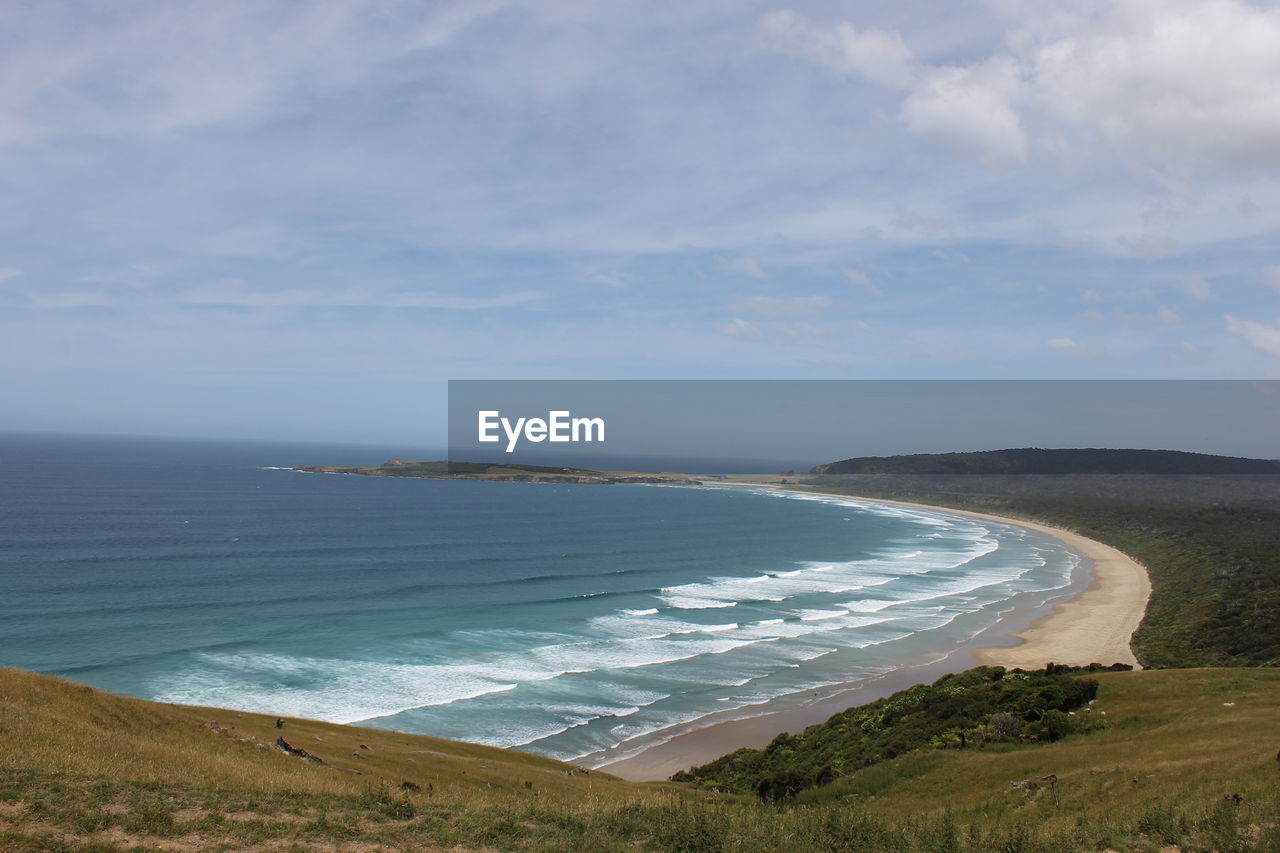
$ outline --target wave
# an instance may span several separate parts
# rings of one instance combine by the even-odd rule
[[[748,577],[722,576],[703,581],[664,587],[657,592],[659,597],[668,607],[691,610],[732,607],[743,603],[781,602],[804,595],[845,594],[890,583],[906,575],[922,575],[961,568],[1000,549],[999,541],[984,530],[983,535],[972,539],[966,547],[928,551],[915,550],[907,553],[888,553],[875,558],[843,562],[802,562],[797,569]]]
[[[709,704],[744,707],[802,689],[816,659],[894,642],[949,625],[961,616],[990,605],[996,592],[1013,595],[1018,581],[1047,564],[1045,549],[1017,550],[990,561],[1008,539],[1001,526],[849,499],[787,494],[785,498],[835,503],[858,511],[900,517],[925,530],[859,560],[797,562],[774,571],[714,577],[661,587],[528,600],[522,603],[559,607],[558,634],[502,629],[451,633],[422,647],[435,657],[425,660],[342,659],[217,651],[196,652],[194,665],[154,685],[154,696],[163,701],[231,707],[348,723],[381,720],[410,712],[408,719],[427,721],[509,710],[502,727],[469,729],[468,739],[503,746],[538,744],[538,751],[552,755],[583,744],[609,745],[706,715]],[[462,584],[413,584],[414,588],[514,584],[601,578],[604,574],[550,573],[533,577]],[[589,701],[563,701],[574,690]],[[659,604],[645,608],[647,595]],[[640,690],[637,683],[662,688]]]

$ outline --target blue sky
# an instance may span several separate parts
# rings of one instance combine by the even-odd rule
[[[1275,3],[1197,0],[1046,4],[1008,0],[969,3],[565,2],[136,2],[94,6],[45,0],[9,4],[0,38],[0,428],[433,443],[442,436],[446,378],[1272,378],[1280,376],[1280,10]]]

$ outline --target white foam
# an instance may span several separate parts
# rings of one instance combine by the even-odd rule
[[[982,530],[963,540],[968,544],[961,547],[940,549],[932,551],[889,552],[882,556],[843,562],[805,562],[788,571],[749,577],[721,576],[703,581],[663,587],[658,594],[670,608],[689,610],[729,607],[752,602],[782,602],[803,595],[843,594],[890,583],[905,575],[927,575],[964,566],[999,549],[999,541]]]
[[[800,610],[798,614],[801,621],[821,621],[849,615],[849,611],[845,610]]]
[[[855,612],[870,613],[875,613],[904,602],[900,600],[859,599],[859,600],[841,603],[841,606]]]

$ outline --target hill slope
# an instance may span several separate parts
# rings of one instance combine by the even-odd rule
[[[1221,475],[1280,474],[1280,460],[1249,459],[1178,451],[1135,449],[1061,449],[1019,448],[989,451],[933,454],[915,454],[886,457],[855,457],[814,467],[810,473],[828,475],[873,474],[933,475],[956,474],[1007,475],[1012,474],[1064,475],[1068,474],[1189,475]]]
[[[676,784],[633,784],[521,753],[370,729],[296,720],[277,730],[272,716],[128,700],[61,680],[0,669],[0,848],[7,851],[214,850],[344,850],[723,851],[990,851],[1152,850],[1177,844],[1182,849],[1274,850],[1279,844],[1275,749],[1280,748],[1280,670],[1236,670],[1100,673],[1096,712],[1110,723],[1105,730],[1040,746],[993,745],[984,750],[923,748],[853,773],[783,808]],[[1010,789],[1010,780],[1057,774],[1057,804],[1044,789]],[[265,745],[280,735],[327,762],[317,765]]]

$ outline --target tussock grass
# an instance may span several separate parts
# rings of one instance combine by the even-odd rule
[[[274,716],[218,709],[171,705],[121,697],[61,679],[12,669],[0,669],[0,766],[140,783],[181,783],[249,791],[360,796],[371,784],[398,788],[406,781],[419,786],[425,798],[473,803],[510,797],[557,801],[567,798],[577,801],[600,789],[649,795],[650,789],[598,773],[570,775],[571,765],[520,752],[381,730],[290,718],[277,730]],[[273,747],[277,736],[325,761],[324,767],[288,755]]]
[[[0,669],[0,850],[93,852],[136,849],[267,851],[479,850],[725,853],[859,851],[1147,851],[1263,851],[1280,849],[1280,671],[1232,669],[1099,674],[1100,696],[1091,713],[1108,712],[1106,730],[1041,746],[1001,746],[984,750],[923,750],[866,769],[781,807],[671,784],[632,784],[598,773],[568,775],[569,766],[526,754],[391,732],[294,720],[278,731],[271,716],[158,704],[117,697],[57,679]],[[253,744],[273,742],[278,733],[329,763],[324,767]],[[1010,790],[1010,780],[1057,774],[1057,803],[1047,790]]]

